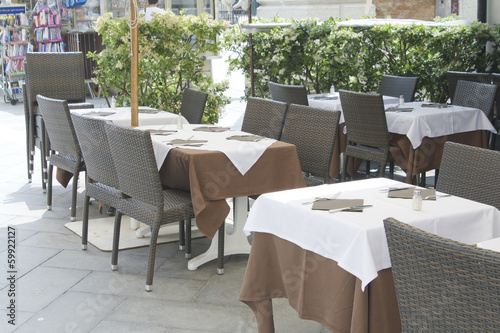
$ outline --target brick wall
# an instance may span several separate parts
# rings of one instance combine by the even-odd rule
[[[376,8],[376,18],[386,18],[389,16],[394,19],[408,19],[429,20],[433,20],[435,16],[435,12],[436,0],[372,0]]]

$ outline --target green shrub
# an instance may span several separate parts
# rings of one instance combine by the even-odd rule
[[[138,79],[138,96],[139,104],[175,113],[179,112],[183,90],[189,86],[210,93],[202,122],[209,123],[217,123],[221,107],[231,102],[223,94],[228,87],[228,82],[217,83],[201,72],[207,54],[218,54],[221,50],[221,43],[216,39],[227,27],[226,23],[212,20],[205,13],[199,16],[185,15],[176,15],[169,10],[156,15],[149,23],[142,16],[138,21],[138,38],[139,56]],[[125,18],[114,19],[109,13],[98,18],[95,24],[95,29],[101,36],[106,49],[99,53],[88,53],[89,57],[97,61],[97,68],[94,72],[96,84],[102,89],[104,96],[108,96],[108,88],[115,90],[117,94],[117,105],[130,105],[131,66],[130,61],[131,46],[130,37],[130,29]]]
[[[255,80],[256,96],[268,96],[267,82],[272,81],[285,84],[304,84],[310,92],[327,92],[332,84],[338,89],[343,89],[364,92],[378,92],[381,75],[419,76],[418,90],[416,98],[442,102],[448,99],[446,76],[447,71],[456,71],[499,72],[498,49],[500,34],[498,27],[475,22],[469,25],[438,24],[431,26],[425,26],[421,24],[389,24],[366,27],[350,27],[339,25],[339,20],[331,18],[322,22],[315,19],[296,20],[275,18],[271,20],[258,19],[254,22],[292,22],[292,27],[278,27],[267,33],[253,33]],[[248,34],[242,33],[237,25],[226,31],[224,38],[224,47],[236,54],[229,59],[230,70],[242,70],[250,77]],[[488,43],[491,47],[489,52],[484,52]],[[246,96],[250,94],[248,89]]]

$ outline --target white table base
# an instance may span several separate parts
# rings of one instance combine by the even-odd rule
[[[243,229],[247,218],[248,206],[248,196],[240,197],[233,198],[234,202],[233,211],[233,221],[226,220],[225,224],[233,224],[233,229],[226,229],[224,241],[224,255],[243,254],[249,254],[250,252],[251,246],[246,235],[244,234]],[[217,232],[213,238],[209,249],[204,253],[188,261],[188,270],[195,270],[203,264],[218,258],[218,242],[219,232]],[[217,274],[224,274],[224,268],[217,268]]]

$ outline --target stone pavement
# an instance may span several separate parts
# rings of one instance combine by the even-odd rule
[[[64,227],[65,223],[69,222],[71,185],[66,189],[55,182],[53,190],[53,211],[46,211],[46,195],[42,193],[38,153],[35,159],[35,171],[32,184],[27,182],[23,102],[13,106],[0,100],[0,200],[0,307],[0,332],[144,332],[192,333],[211,332],[257,332],[253,311],[238,300],[248,255],[236,255],[226,257],[225,275],[216,275],[216,261],[207,263],[194,271],[187,270],[187,261],[175,242],[157,246],[156,268],[152,293],[144,290],[148,248],[142,248],[120,251],[118,271],[110,271],[111,253],[101,251],[89,244],[88,251],[81,251],[81,238]],[[276,332],[329,332],[318,323],[299,319],[296,313],[285,300],[274,300]],[[230,77],[232,103],[226,107],[220,124],[239,129],[246,104],[239,101],[244,84],[242,76],[236,74]],[[8,295],[11,288],[8,278],[7,255],[8,227],[14,228],[16,245],[15,326],[8,323],[7,308],[12,297]],[[193,257],[206,251],[210,243],[207,238],[193,241]],[[79,188],[77,219],[81,221],[84,186],[81,180]],[[215,67],[214,75],[224,76],[224,65],[221,59]],[[101,218],[94,203],[90,208],[91,218]],[[104,99],[87,98],[98,107],[106,105]]]

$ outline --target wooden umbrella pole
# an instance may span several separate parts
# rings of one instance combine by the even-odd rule
[[[255,94],[254,73],[253,52],[253,38],[252,33],[249,33],[249,38],[250,58],[250,70],[251,96],[255,98]],[[252,8],[251,1],[248,10],[248,23],[251,24],[252,22]]]
[[[137,16],[136,5],[133,0],[129,0],[131,1],[131,46],[131,53],[132,51],[131,60],[131,127],[138,127],[138,37]]]

